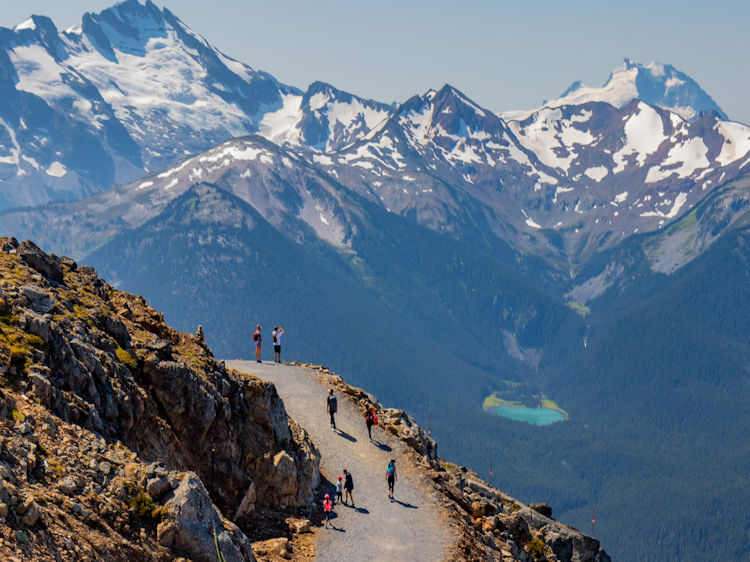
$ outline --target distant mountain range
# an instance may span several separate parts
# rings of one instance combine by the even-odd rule
[[[496,114],[449,85],[392,105],[361,98],[316,81],[304,92],[220,53],[166,9],[129,0],[100,13],[85,15],[80,25],[60,33],[49,19],[36,16],[0,34],[0,167],[0,222],[4,234],[33,239],[47,248],[87,261],[124,289],[144,294],[180,329],[192,331],[201,323],[216,354],[227,357],[248,355],[249,325],[283,323],[296,358],[332,364],[355,384],[432,421],[441,445],[479,470],[495,459],[513,493],[554,499],[561,517],[583,525],[595,504],[611,523],[601,531],[604,545],[619,559],[739,558],[748,551],[731,547],[744,532],[725,489],[705,492],[719,507],[710,521],[695,521],[689,507],[703,496],[663,485],[663,473],[693,484],[703,461],[684,446],[685,435],[713,443],[712,475],[730,479],[744,453],[731,450],[722,435],[738,440],[747,423],[740,410],[749,390],[741,382],[750,348],[745,338],[750,188],[750,127],[731,121],[695,81],[669,65],[625,62],[600,89],[574,84],[559,98],[531,111]],[[503,388],[518,400],[542,396],[561,401],[571,420],[550,428],[526,428],[481,412],[482,399]],[[713,551],[695,542],[695,536],[712,537]],[[664,536],[675,536],[688,550],[673,549]],[[637,552],[627,546],[645,535]]]

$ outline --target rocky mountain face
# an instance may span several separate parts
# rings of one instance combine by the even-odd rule
[[[302,429],[289,419],[273,385],[227,371],[206,346],[201,330],[194,336],[173,331],[142,298],[114,290],[89,267],[44,253],[32,243],[0,239],[0,367],[2,374],[2,430],[0,510],[3,518],[4,559],[19,554],[36,559],[61,558],[171,559],[178,555],[203,560],[216,556],[215,539],[227,560],[253,559],[250,538],[264,538],[275,512],[292,514],[309,505],[319,480],[317,451]]]

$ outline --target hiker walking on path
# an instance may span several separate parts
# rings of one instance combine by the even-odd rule
[[[332,502],[330,498],[329,494],[325,493],[323,504],[325,519],[325,527],[328,528],[329,524],[329,518],[332,507]]]
[[[395,463],[395,459],[391,459],[391,460],[386,469],[386,479],[388,487],[388,495],[391,500],[393,499],[394,489],[395,483],[397,479],[397,475]]]
[[[345,496],[344,505],[347,499],[351,502],[351,506],[354,507],[352,492],[354,487],[353,479],[350,473],[349,473],[346,468],[343,469],[344,479],[344,484]]]
[[[256,331],[252,336],[255,343],[255,352],[256,362],[261,363],[261,358],[260,360],[261,352],[261,326],[257,325]]]
[[[377,425],[378,421],[373,407],[369,407],[365,414],[365,418],[368,434],[370,441],[372,441],[372,436],[371,431],[373,425]]]
[[[281,363],[281,337],[286,333],[282,327],[275,326],[272,335],[272,339],[274,351],[274,361],[277,363]]]
[[[330,423],[332,430],[336,431],[336,426],[334,417],[337,410],[337,400],[334,394],[333,389],[329,389],[329,393],[326,401],[326,405],[327,411],[330,415]]]

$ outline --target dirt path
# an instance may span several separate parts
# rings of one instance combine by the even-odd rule
[[[311,370],[300,367],[245,361],[228,361],[226,366],[272,381],[276,386],[290,416],[307,430],[321,452],[321,475],[332,496],[334,483],[344,467],[354,476],[354,507],[338,504],[334,508],[333,528],[318,530],[317,554],[318,560],[407,561],[448,560],[447,549],[456,541],[444,520],[438,497],[408,465],[404,444],[376,427],[372,428],[374,443],[369,441],[364,421],[357,407],[338,392],[337,433],[331,430],[325,405],[328,388],[322,385]],[[398,469],[398,479],[393,502],[388,498],[385,477],[385,469],[390,458],[395,458]]]

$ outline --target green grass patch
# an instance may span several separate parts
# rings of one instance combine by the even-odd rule
[[[125,350],[115,341],[116,348],[115,349],[115,354],[118,360],[127,366],[131,370],[135,370],[137,367],[137,360],[129,352]]]
[[[546,546],[543,540],[539,537],[535,537],[527,544],[526,548],[527,552],[536,560],[545,560],[545,550]]]
[[[570,301],[565,304],[577,313],[584,318],[591,312],[589,307],[586,306],[581,303],[574,301]]]
[[[131,511],[142,517],[147,515],[151,516],[155,509],[155,505],[153,499],[142,489],[138,489],[137,493],[128,501],[128,506]]]
[[[519,401],[511,401],[500,398],[497,393],[493,393],[493,394],[485,398],[483,402],[483,410],[486,412],[493,410],[499,407],[506,407],[521,408],[525,406]]]
[[[544,408],[557,411],[563,414],[566,420],[569,419],[568,413],[557,405],[554,401],[542,397],[541,403],[541,407]]]

